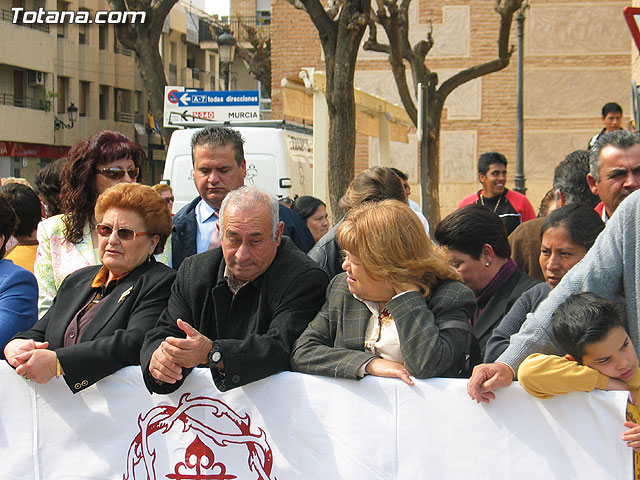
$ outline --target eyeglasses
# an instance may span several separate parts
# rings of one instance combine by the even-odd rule
[[[124,241],[128,241],[133,239],[139,236],[147,235],[149,232],[136,232],[132,229],[126,228],[120,228],[116,231],[119,239]],[[102,224],[98,224],[96,228],[98,235],[105,237],[110,237],[114,229],[110,226]]]
[[[172,196],[170,197],[163,197],[165,201],[167,204],[173,202],[174,202],[175,198]]]
[[[126,170],[119,167],[112,167],[108,168],[97,169],[96,173],[104,176],[110,179],[114,180],[118,180],[123,178],[126,172],[130,179],[137,179],[140,169],[136,166]]]

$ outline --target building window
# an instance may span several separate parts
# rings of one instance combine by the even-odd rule
[[[57,86],[56,90],[57,98],[57,105],[56,112],[59,114],[66,114],[66,109],[68,104],[67,100],[69,87],[69,77],[57,76]]]
[[[106,24],[101,24],[103,25],[99,25],[99,49],[101,50],[105,50],[108,43],[108,25]]]
[[[79,107],[78,105],[79,113],[78,111],[80,117],[86,117],[88,111],[90,87],[90,82],[80,81],[79,96]]]
[[[89,43],[89,32],[88,25],[86,24],[79,24],[78,27],[79,32],[78,43],[81,45],[85,45]]]
[[[142,91],[136,90],[134,93],[134,111],[135,117],[134,121],[137,123],[144,123],[143,110],[143,95]]]
[[[27,107],[26,102],[24,91],[24,78],[25,76],[23,71],[19,70],[14,70],[13,73],[14,78],[13,79],[13,102],[14,106],[23,107]]]
[[[270,25],[271,16],[271,12],[268,10],[264,11],[257,11],[256,14],[256,23],[258,26],[263,25]]]
[[[132,96],[130,90],[120,89],[114,89],[114,120],[121,122],[133,123],[133,115],[131,114],[132,104]]]
[[[108,111],[109,111],[108,107],[109,101],[109,86],[102,85],[100,86],[99,101],[99,119],[103,120],[107,119]]]
[[[57,27],[57,38],[66,38],[68,34],[68,24],[65,22],[60,22]],[[59,12],[68,11],[68,3],[61,0],[57,0],[57,9]]]
[[[142,91],[136,90],[135,93],[135,113],[143,113],[144,108],[143,103],[143,95]]]

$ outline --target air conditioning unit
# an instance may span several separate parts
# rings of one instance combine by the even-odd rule
[[[45,74],[44,72],[36,71],[29,71],[28,74],[28,85],[31,86],[44,86],[45,84]]]

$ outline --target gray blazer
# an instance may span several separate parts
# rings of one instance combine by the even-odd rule
[[[387,306],[395,322],[398,331],[404,364],[410,374],[417,378],[426,378],[438,376],[455,376],[456,368],[464,359],[468,333],[461,329],[453,328],[440,329],[439,325],[452,320],[469,323],[476,307],[474,294],[465,286],[458,281],[444,281],[435,285],[427,297],[423,298],[419,292],[408,292],[389,301]],[[322,309],[302,334],[295,344],[291,360],[292,369],[300,372],[342,378],[358,378],[357,373],[360,367],[377,356],[364,351],[364,338],[371,313],[365,304],[358,300],[350,293],[345,279],[347,274],[343,273],[334,277],[327,290],[327,299]]]

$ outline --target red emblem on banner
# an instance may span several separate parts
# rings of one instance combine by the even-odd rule
[[[157,478],[168,478],[172,480],[229,480],[248,477],[229,472],[229,465],[217,458],[227,449],[240,446],[244,452],[244,468],[255,475],[256,480],[276,480],[272,477],[273,455],[266,438],[266,433],[259,427],[256,433],[251,431],[251,420],[248,414],[241,416],[220,400],[208,397],[199,397],[189,398],[190,393],[182,395],[177,406],[157,406],[138,418],[139,432],[130,445],[127,457],[127,471],[123,476],[123,480],[157,480]],[[169,473],[157,472],[159,453],[153,446],[154,440],[163,435],[172,436],[171,445],[167,445],[160,454],[169,457],[171,453],[184,449],[184,453],[178,461],[167,458],[172,465]],[[184,440],[188,434],[193,436],[188,446]],[[179,435],[181,445],[175,445],[175,435]]]

